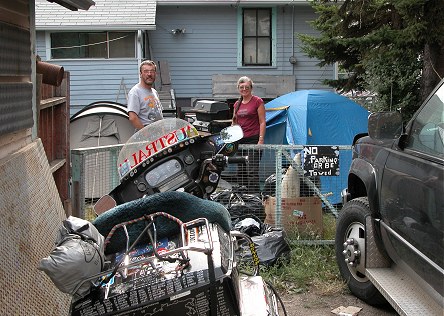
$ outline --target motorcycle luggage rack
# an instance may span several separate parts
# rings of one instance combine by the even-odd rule
[[[179,219],[165,212],[156,212],[130,221],[117,224],[111,230],[105,240],[104,245],[110,244],[110,240],[117,229],[122,227],[126,230],[126,226],[143,220],[147,220],[148,224],[135,240],[130,247],[127,248],[120,261],[115,263],[115,267],[83,279],[80,281],[73,292],[74,294],[85,282],[94,281],[98,282],[95,288],[99,288],[104,285],[110,282],[113,276],[119,271],[131,268],[137,267],[145,263],[149,263],[154,268],[156,259],[172,262],[178,261],[184,266],[189,260],[187,255],[187,251],[204,253],[208,259],[208,267],[210,275],[214,273],[214,265],[212,255],[214,249],[213,240],[211,234],[210,224],[206,218],[199,218],[184,223]],[[155,227],[154,219],[159,216],[162,216],[176,222],[180,227],[180,236],[181,246],[171,250],[166,251],[161,254],[156,250],[157,238],[157,231]],[[132,263],[122,264],[125,258],[134,248],[139,242],[142,237],[146,232],[148,234],[153,250],[153,255]],[[204,225],[207,237],[204,243],[205,247],[200,247],[193,245],[189,245],[187,241],[187,230],[196,227],[202,227]],[[231,251],[228,270],[224,275],[230,275],[233,265],[233,248]],[[153,225],[154,238],[148,229]],[[176,254],[180,254],[182,258],[178,257],[170,257]]]

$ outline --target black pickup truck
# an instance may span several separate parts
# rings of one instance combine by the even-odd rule
[[[388,301],[400,315],[444,315],[444,133],[444,79],[439,84],[407,124],[403,126],[400,113],[394,112],[372,113],[369,118],[368,135],[357,135],[353,145],[353,158],[348,178],[348,186],[343,193],[343,206],[337,221],[335,244],[337,262],[340,272],[354,295],[372,305],[384,304]]]

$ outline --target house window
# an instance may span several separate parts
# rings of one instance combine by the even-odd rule
[[[242,14],[242,66],[272,66],[272,9],[268,8],[244,8]]]
[[[135,57],[135,32],[61,32],[57,33],[51,33],[51,59],[67,59],[90,58],[124,58],[128,57],[133,58]]]

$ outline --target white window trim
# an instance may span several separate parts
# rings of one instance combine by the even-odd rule
[[[272,19],[271,24],[272,31],[271,48],[272,49],[271,56],[271,66],[244,66],[242,63],[242,53],[243,49],[242,44],[242,35],[243,21],[242,17],[243,7],[238,7],[237,16],[237,68],[270,68],[277,67],[276,60],[276,51],[277,45],[276,41],[277,35],[277,30],[276,7],[271,7],[272,11],[271,16]],[[260,8],[261,6],[256,6],[253,8]],[[268,6],[263,6],[265,8],[271,8]]]
[[[45,42],[46,60],[52,60],[51,49],[51,45],[50,32],[45,32]]]

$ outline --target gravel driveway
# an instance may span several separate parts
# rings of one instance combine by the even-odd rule
[[[377,308],[369,305],[354,296],[350,294],[320,295],[310,292],[305,293],[280,296],[284,303],[288,316],[315,316],[336,315],[331,311],[341,306],[347,307],[352,306],[363,308],[355,315],[360,316],[391,316],[398,315],[389,305],[384,308]],[[281,311],[280,316],[285,315]]]

